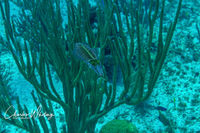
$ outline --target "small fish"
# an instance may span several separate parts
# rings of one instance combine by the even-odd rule
[[[161,106],[157,106],[153,108],[160,111],[167,111],[167,108]]]
[[[96,51],[95,53],[95,49],[91,48],[86,44],[80,43],[76,43],[73,51],[74,55],[78,57],[79,59],[83,61],[92,69],[100,76],[103,77],[104,73],[103,75],[103,71],[101,63],[97,56]]]

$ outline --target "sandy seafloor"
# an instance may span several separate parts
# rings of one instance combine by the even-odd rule
[[[200,5],[200,1],[196,0],[183,0],[182,8],[181,12],[177,26],[168,55],[158,80],[155,86],[152,96],[146,101],[144,103],[137,106],[131,106],[123,105],[119,107],[114,109],[107,114],[103,117],[99,119],[96,129],[96,133],[98,133],[100,128],[106,123],[111,120],[116,118],[118,115],[118,119],[125,119],[131,121],[137,127],[140,132],[157,133],[163,132],[167,127],[158,119],[159,115],[159,111],[148,106],[160,106],[164,107],[168,110],[162,112],[171,122],[176,133],[200,133],[200,63],[200,35],[197,31],[196,25],[200,25]],[[7,67],[7,70],[11,72],[11,80],[10,82],[12,95],[15,96],[19,95],[21,104],[25,104],[28,108],[32,109],[36,109],[36,108],[32,99],[30,93],[33,88],[23,77],[19,72],[10,53],[2,50],[0,56],[1,62],[5,63]],[[173,0],[170,4],[167,0],[166,6],[167,13],[165,19],[167,25],[171,19],[174,15],[175,9],[178,0]],[[6,128],[6,133],[17,132],[15,133],[20,133],[25,132],[12,126],[0,120],[0,131]],[[60,128],[64,122],[62,109],[56,108],[55,112],[57,120],[58,128]],[[1,21],[0,30],[2,35],[4,35],[4,31],[3,26]],[[18,10],[16,7],[12,6],[12,12],[17,12]],[[118,85],[118,89],[121,90],[122,86]],[[67,15],[63,13],[64,16]]]

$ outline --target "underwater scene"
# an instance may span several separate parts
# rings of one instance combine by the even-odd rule
[[[0,0],[0,133],[200,133],[200,0]]]

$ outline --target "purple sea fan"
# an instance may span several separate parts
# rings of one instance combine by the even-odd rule
[[[99,61],[96,51],[95,53],[95,49],[91,48],[86,44],[82,43],[76,43],[74,47],[74,48],[73,52],[75,56],[79,58],[80,60],[85,62],[89,67],[90,68],[94,70],[99,76],[103,76],[104,75],[103,73],[102,66],[100,60]]]

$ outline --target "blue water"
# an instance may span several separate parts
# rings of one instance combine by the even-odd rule
[[[199,76],[200,64],[199,66],[200,58],[199,54],[200,48],[200,1],[196,0],[183,0],[176,24],[174,21],[178,7],[179,0],[139,0],[82,0],[78,1],[72,0],[56,0],[50,1],[44,0],[14,1],[5,0],[0,2],[1,13],[0,22],[0,105],[0,133],[23,133],[30,132],[37,133],[41,132],[50,133],[62,132],[73,133],[147,133],[200,133],[200,80]]]

